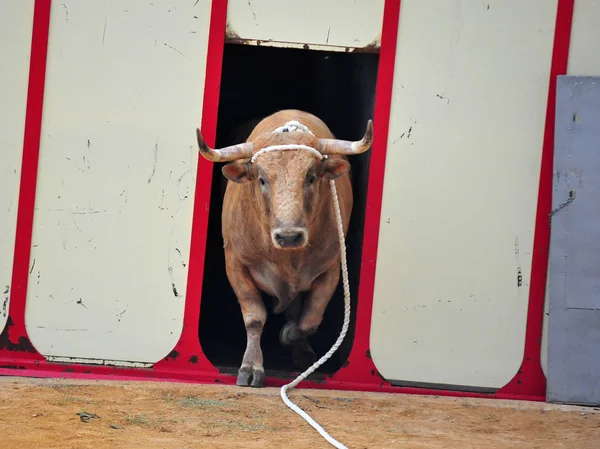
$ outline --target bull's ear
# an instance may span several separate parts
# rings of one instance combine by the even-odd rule
[[[229,180],[236,183],[243,183],[247,181],[251,178],[251,167],[249,163],[232,162],[223,166],[222,171],[223,175]]]
[[[324,176],[328,179],[336,179],[348,172],[350,168],[350,165],[348,161],[341,159],[325,159],[322,163]]]

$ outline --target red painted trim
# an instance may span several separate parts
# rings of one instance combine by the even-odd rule
[[[525,340],[524,355],[521,367],[513,379],[498,392],[515,395],[523,394],[546,397],[546,380],[541,365],[541,343],[543,328],[543,319],[550,239],[550,225],[548,217],[551,210],[552,196],[552,182],[555,124],[556,92],[557,76],[566,74],[568,62],[574,4],[574,0],[558,0],[556,22],[549,85],[539,184],[538,199],[532,260],[532,270],[530,282],[530,291]]]
[[[100,380],[145,381],[167,382],[235,385],[235,376],[219,374],[213,374],[188,370],[182,371],[171,371],[165,370],[157,371],[149,369],[125,369],[101,366],[95,367],[72,364],[68,365],[46,364],[42,367],[31,361],[22,361],[14,360],[13,368],[0,367],[0,376],[8,376]],[[333,389],[345,391],[357,391],[387,393],[395,393],[452,397],[469,397],[474,398],[543,401],[544,397],[504,394],[487,394],[441,390],[434,390],[404,387],[392,387],[388,385],[377,386],[372,383],[327,381],[318,383],[304,381],[296,388],[317,389]],[[266,387],[280,387],[289,382],[289,380],[277,379],[271,379],[267,382]]]
[[[384,10],[374,114],[374,133],[370,161],[363,243],[363,248],[359,287],[354,341],[347,365],[334,375],[333,380],[374,383],[378,386],[382,381],[370,356],[370,339],[376,264],[379,235],[386,156],[395,64],[401,0],[386,0]]]
[[[40,138],[41,134],[46,66],[51,4],[51,0],[36,0],[34,8],[29,77],[24,133],[24,137],[17,219],[12,276],[10,291],[9,322],[0,337],[0,341],[5,341],[5,348],[0,351],[0,355],[9,354],[7,346],[12,346],[13,352],[19,352],[21,357],[42,359],[40,355],[34,351],[28,338],[25,326],[25,306],[27,291],[36,190]],[[28,348],[33,352],[22,351]]]
[[[178,354],[175,358],[170,357],[157,363],[154,368],[160,370],[169,367],[189,367],[189,361],[194,359],[193,369],[213,374],[217,372],[216,368],[211,364],[202,351],[198,335],[206,242],[207,237],[213,164],[199,156],[198,163],[192,225],[189,263],[183,328],[181,338],[171,354]],[[201,130],[208,145],[215,145],[223,55],[227,16],[227,0],[212,0],[211,12],[202,115]]]

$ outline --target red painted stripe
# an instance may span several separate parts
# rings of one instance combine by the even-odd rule
[[[8,337],[10,342],[14,344],[28,342],[25,324],[25,307],[27,292],[36,189],[39,149],[42,121],[47,52],[51,5],[51,0],[36,0],[34,10],[29,77],[24,134],[24,139],[15,242],[9,315],[12,326],[7,326]],[[40,357],[37,353],[22,353],[23,357]]]
[[[197,171],[191,238],[183,329],[180,339],[174,350],[180,355],[174,359],[162,360],[155,365],[155,369],[159,370],[166,366],[187,364],[190,369],[213,373],[217,370],[206,358],[201,348],[198,334],[205,254],[208,225],[213,164],[199,156]],[[203,101],[201,129],[207,143],[214,146],[216,136],[222,65],[227,17],[227,0],[213,0],[211,11],[206,72]],[[194,357],[193,366],[189,365],[190,357]],[[188,130],[195,135],[195,129]]]
[[[351,380],[355,382],[373,382],[379,385],[382,381],[369,355],[372,313],[381,210],[391,105],[393,94],[393,84],[401,0],[386,0],[384,11],[374,113],[374,135],[370,161],[363,243],[363,247],[354,342],[347,366],[334,375],[335,380]]]
[[[568,62],[574,4],[574,0],[559,0],[558,2],[549,85],[539,184],[538,199],[532,260],[532,270],[530,282],[530,291],[525,340],[524,356],[522,364],[517,374],[499,393],[522,394],[546,397],[546,380],[541,367],[541,344],[550,237],[550,226],[548,218],[551,209],[555,122],[557,76],[566,74]]]
[[[11,363],[15,368],[6,368],[0,365],[0,376],[7,375],[26,377],[100,380],[168,382],[235,385],[236,376],[192,371],[164,370],[159,372],[152,370],[121,368],[98,366],[93,367],[73,364],[60,366],[51,364],[37,365],[32,361],[15,361]],[[464,392],[444,390],[434,390],[406,387],[392,387],[388,385],[378,385],[371,383],[329,381],[323,382],[301,382],[297,388],[304,389],[334,389],[344,391],[355,391],[425,395],[431,395],[445,397],[463,397],[497,399],[513,399],[533,401],[543,401],[544,398],[520,395],[502,394],[493,395],[480,393]],[[267,387],[281,387],[290,380],[272,379],[267,382]]]

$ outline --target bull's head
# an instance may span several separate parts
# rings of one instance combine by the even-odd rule
[[[308,224],[313,221],[323,203],[319,197],[325,189],[329,189],[328,183],[323,184],[323,180],[335,179],[347,173],[350,167],[345,158],[334,157],[361,154],[370,148],[373,135],[373,125],[370,119],[364,137],[359,141],[349,141],[334,139],[319,139],[308,133],[301,132],[277,133],[264,135],[253,141],[218,149],[211,149],[205,142],[199,129],[196,130],[200,153],[207,159],[214,162],[231,162],[222,168],[223,175],[232,182],[239,183],[252,182],[251,187],[263,206],[265,215],[269,220],[271,239],[274,246],[280,249],[302,249],[308,242]],[[309,146],[317,150],[322,154],[334,156],[321,160],[311,151],[277,151],[264,153],[253,162],[249,161],[253,154],[265,147],[281,144],[297,144]],[[331,207],[328,203],[323,207]]]

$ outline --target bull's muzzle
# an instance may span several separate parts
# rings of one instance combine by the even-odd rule
[[[307,242],[307,232],[305,228],[299,227],[280,227],[282,228],[277,228],[272,231],[271,235],[274,246],[280,249],[296,249],[304,247]]]

